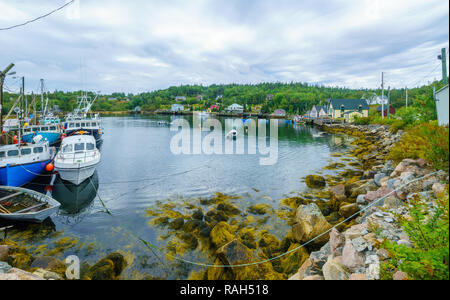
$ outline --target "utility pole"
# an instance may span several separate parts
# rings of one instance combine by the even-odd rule
[[[384,119],[384,72],[382,72],[382,85],[381,83],[382,91],[382,102],[381,100],[382,104],[382,119]]]
[[[387,106],[387,118],[389,118],[390,112],[390,86],[388,87],[388,91]]]
[[[407,87],[405,88],[406,92],[406,107],[408,107],[408,88]]]
[[[448,83],[447,78],[447,73],[446,56],[446,48],[442,48],[441,51],[441,55],[438,56],[438,59],[441,60],[442,64],[442,82],[443,84],[447,84]]]
[[[14,64],[12,62],[4,71],[0,73],[0,134],[3,134],[3,119],[2,115],[3,99],[3,89],[4,81],[8,72],[14,67]]]

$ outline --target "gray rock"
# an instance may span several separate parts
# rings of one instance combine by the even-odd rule
[[[374,178],[374,182],[378,185],[376,186],[381,186],[380,180],[385,177],[388,176],[384,173],[378,173],[376,174],[375,174]]]
[[[365,199],[365,195],[363,194],[360,195],[359,194],[356,200],[357,203],[360,204],[364,205],[368,203],[367,202]]]
[[[368,245],[366,241],[363,237],[359,237],[357,238],[356,238],[351,241],[353,246],[357,252],[361,252],[365,250],[368,246]]]
[[[367,253],[365,263],[366,266],[372,264],[376,264],[378,263],[379,265],[379,259],[378,255],[374,254],[371,254]]]
[[[390,217],[385,217],[384,220],[389,223],[393,223],[394,221],[394,219]]]

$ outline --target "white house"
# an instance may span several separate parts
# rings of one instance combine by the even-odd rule
[[[244,107],[238,104],[235,103],[227,107],[226,111],[228,112],[235,113],[243,113],[244,109]]]
[[[436,106],[438,118],[439,125],[448,125],[449,123],[449,85],[447,84],[446,86],[436,92],[435,96]]]
[[[180,104],[173,104],[171,108],[171,111],[174,112],[180,112],[184,111],[184,106]]]
[[[328,115],[328,110],[327,106],[318,106],[314,105],[311,110],[310,110],[308,115],[310,118],[314,118],[327,117]]]

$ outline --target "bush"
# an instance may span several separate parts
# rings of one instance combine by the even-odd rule
[[[392,148],[388,156],[388,158],[398,162],[406,158],[416,159],[421,158],[431,163],[434,168],[448,171],[449,167],[449,130],[448,126],[440,126],[434,121],[420,124],[407,131],[400,141]]]
[[[449,280],[449,208],[448,185],[447,191],[438,197],[435,208],[431,209],[425,201],[418,196],[412,198],[412,206],[410,210],[411,221],[398,215],[398,219],[403,229],[409,237],[413,247],[409,247],[404,245],[399,245],[395,242],[389,241],[383,241],[382,247],[388,250],[391,260],[385,263],[381,266],[382,274],[382,278],[389,279],[388,275],[397,269],[406,273],[410,279],[421,280]]]

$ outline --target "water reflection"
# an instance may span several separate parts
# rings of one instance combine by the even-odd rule
[[[52,194],[53,198],[61,203],[60,211],[65,215],[74,215],[82,213],[85,210],[91,205],[96,196],[99,185],[98,174],[96,170],[92,176],[79,185],[78,186],[63,180],[59,177],[56,179]]]

